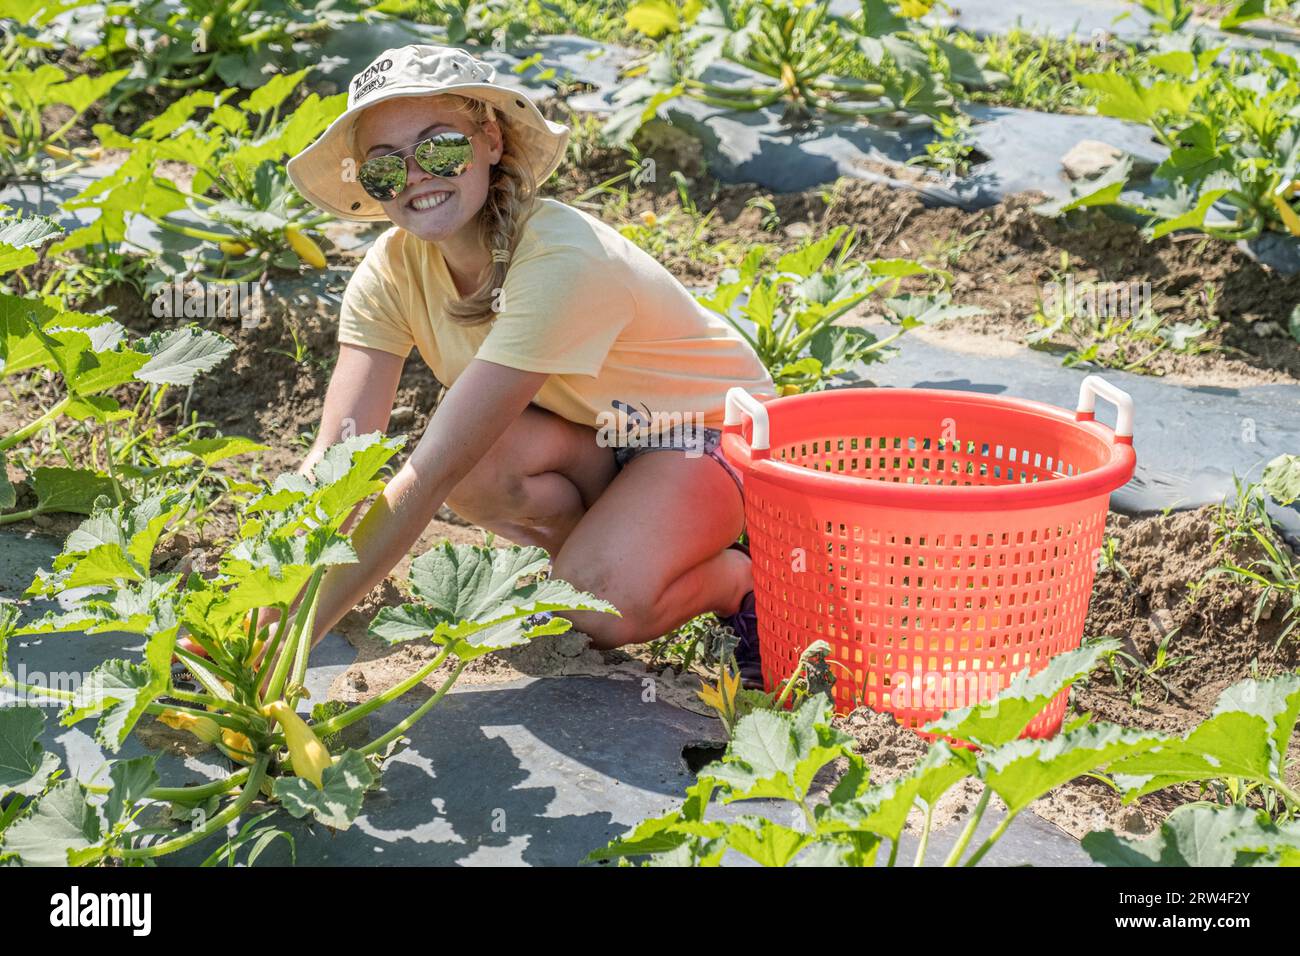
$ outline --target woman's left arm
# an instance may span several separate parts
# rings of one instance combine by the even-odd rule
[[[333,566],[322,580],[313,641],[317,641],[361,600],[404,558],[451,492],[529,404],[549,376],[545,373],[523,371],[475,358],[446,393],[416,448],[365,514],[351,536],[359,562]]]

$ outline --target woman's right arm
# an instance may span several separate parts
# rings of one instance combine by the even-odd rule
[[[300,474],[309,475],[330,446],[349,437],[387,429],[405,359],[390,352],[349,344],[341,344],[338,358],[326,393],[319,430],[314,443],[298,470]]]
[[[327,390],[319,429],[314,443],[298,469],[298,473],[309,477],[330,446],[351,436],[386,431],[406,358],[381,350],[348,344],[340,344],[340,351]],[[266,607],[259,613],[259,626],[266,626],[280,619],[278,611]],[[359,504],[342,527],[345,532],[356,519],[361,507]],[[183,646],[193,653],[203,654],[188,638],[182,638]]]

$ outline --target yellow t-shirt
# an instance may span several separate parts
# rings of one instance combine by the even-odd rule
[[[477,326],[460,326],[443,315],[444,303],[458,295],[437,245],[396,227],[381,234],[348,283],[340,314],[339,341],[407,356],[414,345],[440,382],[450,387],[474,357],[522,370],[551,373],[534,402],[571,421],[595,428],[612,427],[611,415],[626,414],[625,422],[639,423],[643,432],[659,431],[680,416],[688,423],[720,427],[726,390],[739,385],[758,397],[775,395],[772,380],[753,350],[724,319],[704,307],[656,260],[605,223],[560,202],[543,198],[524,225],[493,320]]]

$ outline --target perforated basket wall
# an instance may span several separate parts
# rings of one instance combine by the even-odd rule
[[[855,389],[768,403],[772,434],[770,459],[748,459],[729,436],[723,447],[745,475],[746,519],[753,564],[763,672],[769,690],[792,672],[803,649],[818,639],[831,645],[837,711],[861,705],[894,713],[906,726],[918,728],[947,710],[995,697],[1019,670],[1039,671],[1055,655],[1080,646],[1110,492],[1096,492],[1097,481],[1068,481],[1113,462],[1107,430],[1045,406],[979,397],[973,404],[958,393],[911,390],[861,392]],[[1030,723],[1028,735],[1049,736],[1059,728],[1068,696],[1063,693]],[[833,483],[801,482],[796,469],[766,467],[774,462],[847,480]],[[1063,482],[1051,491],[1057,499],[1076,488],[1083,497],[1043,502],[1044,490],[1016,494],[1044,482]],[[852,421],[877,423],[851,432]],[[1003,486],[991,496],[974,490]],[[915,485],[900,497],[898,485]]]

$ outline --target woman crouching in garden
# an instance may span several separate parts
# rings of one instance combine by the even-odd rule
[[[318,638],[371,591],[410,550],[442,504],[483,528],[550,553],[555,575],[614,604],[622,617],[590,612],[569,615],[600,649],[648,641],[703,613],[713,612],[738,631],[742,672],[752,682],[757,662],[750,560],[735,543],[743,528],[742,483],[718,450],[725,393],[737,385],[760,397],[774,395],[773,383],[757,356],[722,318],[704,309],[659,263],[611,227],[574,208],[536,194],[564,156],[569,130],[545,119],[527,98],[497,82],[493,68],[458,49],[419,45],[387,51],[351,82],[347,109],[314,144],[290,161],[287,172],[308,201],[342,219],[393,222],[368,252],[346,288],[339,322],[339,353],[326,396],[318,437],[300,470],[307,475],[329,446],[347,435],[386,430],[405,360],[413,346],[447,390],[415,449],[354,529],[357,563],[333,567],[323,582],[317,620]]]

